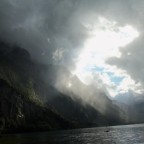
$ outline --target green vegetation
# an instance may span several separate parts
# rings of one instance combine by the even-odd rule
[[[14,71],[6,64],[4,64],[0,63],[0,79],[5,80],[9,85],[9,86],[13,88],[21,94],[26,98],[37,103],[38,104],[42,105],[42,102],[39,98],[34,89],[33,85],[33,81],[29,79],[24,83],[21,82],[21,79],[19,75]]]
[[[30,58],[29,53],[25,50],[20,48],[16,48],[3,43],[0,43],[0,120],[3,120],[1,124],[0,125],[0,133],[1,131],[8,132],[21,132],[30,131],[45,130],[56,129],[69,128],[71,124],[66,120],[47,106],[44,105],[42,101],[42,96],[38,92],[37,87],[40,87],[42,89],[40,84],[39,84],[41,77],[39,73],[39,66],[33,63],[31,59]]]
[[[67,69],[51,66],[53,65],[47,66],[38,63],[34,63],[31,59],[29,54],[26,50],[8,45],[0,42],[0,119],[4,120],[2,126],[6,125],[5,126],[5,131],[13,132],[14,131],[19,131],[23,132],[26,131],[49,130],[54,129],[88,127],[109,125],[124,124],[126,120],[120,117],[125,117],[125,113],[122,113],[121,109],[115,105],[113,105],[111,100],[105,95],[101,95],[98,99],[101,100],[105,100],[107,103],[107,108],[105,113],[102,113],[97,109],[88,103],[84,102],[79,96],[75,95],[75,98],[70,97],[74,93],[67,93],[67,95],[62,94],[51,85],[56,81],[57,70],[60,69],[66,76],[70,76],[71,74]],[[76,76],[73,83],[79,83],[79,85],[83,85]],[[100,108],[100,105],[96,106]]]

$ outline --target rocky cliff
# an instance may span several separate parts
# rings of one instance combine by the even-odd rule
[[[69,122],[65,120],[59,115],[47,107],[44,107],[42,104],[32,101],[25,97],[20,93],[16,90],[8,85],[5,80],[0,79],[0,112],[1,130],[4,130],[5,132],[16,131],[22,131],[20,132],[28,131],[43,130],[60,129],[69,128],[71,127]]]
[[[125,124],[125,114],[118,106],[114,105],[108,97],[102,93],[97,93],[95,88],[91,91],[88,86],[84,85],[76,76],[72,77],[70,72],[62,66],[44,65],[39,63],[32,60],[30,54],[24,49],[2,42],[0,42],[0,129],[6,132],[20,131],[22,132],[27,131],[31,131],[59,129],[74,128],[95,126],[110,125]],[[67,78],[72,78],[68,80],[70,80],[73,86],[79,85],[79,87],[75,87],[74,91],[63,91],[63,93],[56,87],[54,87],[55,82],[60,82],[58,86],[62,86],[61,83],[63,82],[67,83]],[[62,79],[57,79],[57,78],[61,72],[64,76],[60,78]],[[83,98],[84,94],[88,98],[84,100]],[[92,103],[88,100],[91,98],[92,99]],[[65,84],[62,88],[66,89]],[[78,95],[80,91],[81,95]]]

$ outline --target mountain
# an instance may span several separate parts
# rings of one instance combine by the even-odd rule
[[[144,122],[144,118],[143,114],[144,110],[144,96],[142,94],[138,94],[132,91],[127,92],[129,93],[125,93],[117,95],[114,99],[116,105],[117,105],[122,108],[124,112],[125,110],[125,114],[126,112],[129,120],[129,122],[134,123],[142,123]]]
[[[104,93],[100,91],[95,87],[86,85],[81,82],[76,76],[71,74],[64,66],[48,65],[41,64],[33,60],[28,52],[24,49],[18,47],[14,45],[11,45],[1,41],[0,44],[0,129],[6,132],[13,131],[24,131],[43,130],[60,129],[73,128],[86,127],[108,125],[112,125],[123,124],[127,123],[125,114],[123,110],[112,102]]]
[[[112,103],[114,102],[108,98],[105,94],[94,86],[90,85],[86,85],[79,80],[77,76],[72,74],[63,66],[60,67],[56,66],[51,66],[51,69],[49,69],[49,73],[50,73],[54,83],[55,83],[55,86],[60,93],[59,94],[55,94],[52,98],[49,98],[49,96],[46,97],[45,102],[49,104],[52,107],[59,113],[60,113],[69,120],[82,126],[83,124],[83,127],[88,126],[86,127],[94,126],[111,125],[124,124],[128,122],[126,112],[118,106]],[[50,80],[46,79],[44,80],[48,81]]]
[[[59,129],[66,128],[70,128],[70,124],[59,115],[50,109],[37,102],[31,100],[27,98],[15,89],[12,87],[8,85],[6,81],[0,79],[0,113],[1,125],[1,129],[3,126],[6,132],[21,131],[27,131],[44,130]]]
[[[77,127],[86,127],[99,126],[108,125],[108,122],[106,118],[95,109],[91,106],[88,104],[82,103],[84,102],[80,99],[74,99],[70,97],[66,96],[62,94],[60,96],[56,97],[53,99],[49,101],[49,105],[53,107],[60,113],[69,120],[73,122]]]
[[[4,132],[30,131],[41,130],[62,129],[71,128],[73,127],[72,123],[71,123],[65,119],[59,114],[47,106],[47,107],[43,104],[42,99],[38,94],[35,89],[36,89],[41,86],[42,80],[41,82],[40,69],[41,65],[33,63],[31,59],[29,54],[26,50],[12,46],[9,45],[5,43],[1,42],[0,45],[0,129],[5,131]]]

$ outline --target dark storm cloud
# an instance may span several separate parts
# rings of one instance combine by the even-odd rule
[[[62,64],[69,65],[73,65],[73,59],[77,57],[78,53],[82,46],[85,40],[88,36],[88,30],[84,27],[84,23],[88,24],[92,24],[96,22],[98,16],[103,16],[110,20],[115,20],[121,25],[131,24],[142,32],[143,32],[143,28],[144,16],[143,18],[144,10],[144,2],[141,0],[85,0],[0,0],[0,38],[16,44],[21,46],[29,51],[34,58],[46,63],[58,62]],[[132,55],[136,56],[135,54]],[[120,58],[123,59],[123,57]],[[117,63],[114,64],[117,65]]]
[[[37,58],[45,60],[49,60],[53,53],[57,49],[69,49],[71,52],[71,49],[78,47],[86,36],[85,28],[81,24],[74,16],[77,9],[77,3],[75,0],[71,1],[64,0],[60,1],[56,0],[23,0],[19,1],[15,0],[2,0],[0,3],[0,17],[1,21],[0,26],[0,35],[1,39],[4,39],[17,44],[29,50],[32,55]]]
[[[141,37],[135,40],[135,41],[125,48],[121,49],[121,52],[122,54],[120,58],[110,58],[108,61],[108,63],[112,65],[116,65],[119,68],[126,70],[127,72],[137,83],[140,82],[143,84],[144,84],[144,74],[143,76],[144,70],[144,56],[143,58],[144,54],[144,46],[143,42],[144,36],[142,35],[143,36],[139,36]]]

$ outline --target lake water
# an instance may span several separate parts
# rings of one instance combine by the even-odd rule
[[[1,138],[0,139],[0,144],[144,144],[144,124],[139,124],[137,125],[115,126],[111,127],[88,128],[84,129],[69,130],[59,131],[48,132],[36,133],[21,134],[9,135],[5,135]]]

